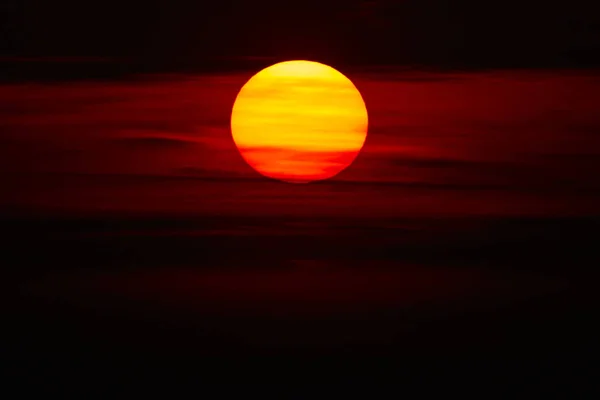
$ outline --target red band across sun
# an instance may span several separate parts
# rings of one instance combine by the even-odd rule
[[[301,183],[330,178],[349,166],[359,153],[366,139],[368,124],[367,110],[359,91],[349,79],[335,69],[319,63],[307,61],[287,61],[270,66],[253,76],[240,90],[232,110],[231,125],[233,138],[241,154],[250,166],[267,177],[289,182]]]

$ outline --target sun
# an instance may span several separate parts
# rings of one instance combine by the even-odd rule
[[[237,95],[231,115],[231,128],[233,139],[242,156],[249,165],[264,176],[288,182],[303,183],[331,178],[349,166],[354,160],[364,145],[368,128],[368,116],[366,107],[360,92],[348,78],[330,66],[310,61],[296,60],[278,63],[264,69],[249,79]]]

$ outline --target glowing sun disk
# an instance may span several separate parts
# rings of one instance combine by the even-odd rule
[[[330,178],[349,166],[357,156],[366,139],[368,120],[365,104],[358,90],[350,80],[338,71],[326,65],[309,61],[287,61],[270,66],[257,73],[240,90],[233,107],[231,119],[231,127],[233,139],[241,154],[248,164],[265,176],[289,182],[306,182]]]

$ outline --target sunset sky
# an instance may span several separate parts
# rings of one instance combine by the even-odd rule
[[[401,214],[417,208],[436,213],[455,212],[549,212],[584,213],[593,206],[599,191],[597,174],[600,157],[597,131],[600,121],[596,108],[600,101],[597,76],[566,71],[552,72],[502,71],[471,74],[461,73],[386,72],[368,73],[347,73],[361,92],[369,111],[369,132],[364,148],[353,164],[327,184],[346,183],[338,190],[326,190],[328,196],[340,199],[330,208],[339,212],[354,201],[362,202],[366,212]],[[267,182],[244,162],[233,142],[230,129],[231,110],[238,91],[254,72],[229,74],[156,76],[125,82],[32,83],[1,86],[0,178],[4,181],[3,207],[57,207],[87,210],[143,210],[154,207],[165,211],[209,212],[224,207],[254,207],[256,212],[266,212],[273,197],[307,195],[309,200],[296,208],[323,203],[323,197],[308,196],[307,192],[325,190],[321,186],[307,187],[304,194]],[[421,190],[435,190],[425,203],[412,198]],[[345,196],[343,191],[357,192],[359,196]],[[256,189],[242,189],[252,182],[256,183]],[[350,185],[364,185],[360,190]]]
[[[531,385],[537,398],[552,398],[566,382],[565,398],[589,397],[585,377],[597,388],[597,344],[600,333],[593,321],[600,308],[598,233],[600,229],[600,1],[365,0],[0,0],[0,283],[2,326],[0,365],[2,383],[15,384],[15,392],[36,391],[30,398],[54,398],[59,390],[119,394],[124,381],[138,394],[164,383],[170,399],[179,388],[206,399],[210,384],[219,384],[216,394],[233,388],[246,397],[253,395],[245,380],[264,384],[256,393],[263,398],[281,382],[285,387],[275,398],[319,398],[324,380],[340,398],[355,397],[360,383],[367,387],[365,398],[378,400],[377,388],[401,398],[430,389],[447,397],[453,388],[481,390],[509,398]],[[308,67],[267,71],[254,80],[260,70],[291,60],[315,61]]]

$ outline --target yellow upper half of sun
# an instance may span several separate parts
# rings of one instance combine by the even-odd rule
[[[234,141],[245,159],[256,169],[267,176],[290,175],[307,176],[309,180],[325,178],[346,167],[351,161],[332,166],[331,155],[338,153],[358,153],[364,144],[368,122],[366,107],[360,93],[349,79],[336,70],[323,64],[307,61],[289,61],[273,65],[254,75],[241,89],[236,99],[232,112],[231,125]]]

